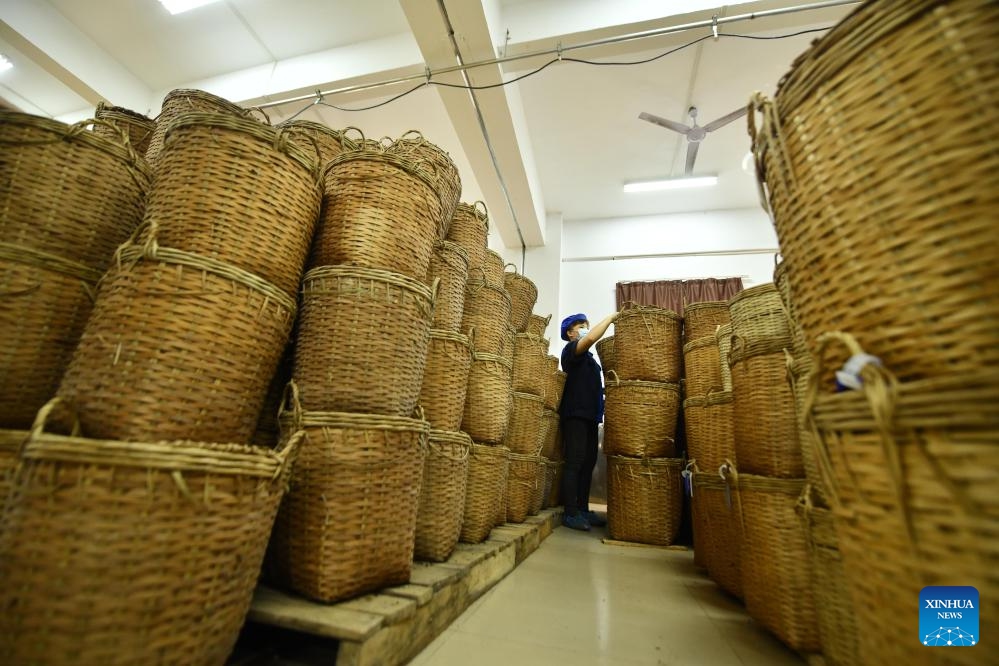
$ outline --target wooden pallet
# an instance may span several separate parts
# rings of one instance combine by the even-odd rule
[[[561,521],[562,508],[547,509],[519,524],[507,524],[494,528],[488,540],[480,544],[459,544],[447,562],[434,564],[414,562],[410,583],[337,604],[320,604],[263,586],[257,588],[247,621],[288,629],[340,641],[335,666],[387,666],[406,663],[438,636],[472,603],[501,580],[538,547]]]

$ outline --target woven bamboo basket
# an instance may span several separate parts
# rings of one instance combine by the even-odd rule
[[[817,507],[814,503],[813,487],[809,484],[803,491],[796,506],[799,517],[802,521],[809,547],[812,567],[812,584],[816,605],[817,620],[822,649],[826,662],[834,666],[851,666],[860,662],[857,647],[858,634],[854,606],[851,599],[846,570],[838,548],[838,541],[832,510]]]
[[[152,234],[160,244],[229,264],[256,275],[292,295],[297,293],[322,201],[318,155],[314,146],[301,135],[272,128],[251,119],[210,113],[190,113],[179,116],[166,129],[163,147],[158,157],[156,178],[150,191],[143,222],[144,232]]]
[[[250,443],[254,445],[275,448],[280,442],[280,428],[279,417],[285,392],[293,377],[294,346],[294,340],[290,339],[286,345],[275,372],[272,377],[265,396]]]
[[[396,272],[420,280],[426,278],[442,212],[431,164],[411,159],[379,148],[360,147],[355,150],[345,150],[326,166],[323,207],[309,263],[309,268],[344,264]]]
[[[791,291],[791,287],[785,263],[781,262],[775,265],[773,280],[779,295],[787,317],[791,339],[791,349],[795,357],[804,357],[809,355],[808,348],[795,306]]]
[[[414,555],[416,559],[442,562],[451,555],[458,541],[463,520],[466,496],[466,485],[469,468],[469,458],[472,442],[466,433],[431,430],[429,436],[429,445],[424,467],[416,525]]]
[[[469,272],[482,270],[488,238],[488,214],[484,203],[480,201],[474,204],[458,203],[451,221],[447,236],[447,240],[461,245],[468,255]]]
[[[468,385],[461,426],[476,442],[495,444],[502,442],[506,435],[513,404],[512,380],[511,376],[512,368],[506,360],[499,356],[475,353],[470,367]]]
[[[549,463],[554,467],[553,477],[546,501],[546,507],[556,507],[561,505],[561,484],[564,462],[560,460]]]
[[[533,309],[537,301],[538,291],[534,282],[525,276],[518,273],[515,264],[507,264],[504,269],[504,287],[511,298],[511,323],[518,333],[526,333]],[[512,272],[505,269],[512,268]]]
[[[797,433],[803,467],[811,489],[810,499],[814,505],[821,508],[829,508],[829,490],[825,478],[821,473],[816,451],[815,433],[807,424],[807,415],[805,411],[805,403],[808,393],[808,377],[813,368],[811,358],[807,356],[796,359],[790,356],[790,352],[785,352],[787,375],[794,398]]]
[[[614,336],[608,336],[598,340],[595,344],[596,350],[600,361],[605,379],[610,371],[615,369]]]
[[[509,326],[502,337],[503,346],[500,355],[508,361],[512,366],[514,362],[516,347],[517,334],[516,330]]]
[[[543,446],[542,420],[544,408],[543,399],[533,395],[514,391],[508,429],[503,444],[515,454],[538,456]]]
[[[292,437],[280,451],[232,444],[209,444],[181,441],[143,443],[88,439],[46,433],[46,420],[58,400],[44,406],[21,452],[21,462],[4,510],[0,542],[0,598],[4,608],[18,611],[0,613],[0,661],[7,664],[223,664],[229,656],[249,608],[269,536],[301,435]]]
[[[129,238],[141,220],[151,176],[148,166],[122,138],[119,130],[106,121],[84,121],[71,126],[50,119],[4,110],[0,110],[0,228],[0,243],[41,256],[51,255],[60,260],[102,272],[110,265],[115,249]],[[118,133],[118,139],[111,140],[85,130],[90,125],[103,127]]]
[[[788,318],[776,286],[772,283],[765,283],[740,292],[729,300],[733,341],[733,346],[741,346],[746,356],[780,351],[791,346],[791,336]]]
[[[548,355],[545,357],[544,378],[544,388],[545,409],[557,410],[560,404],[561,392],[559,386],[558,374],[559,361],[558,357]]]
[[[541,509],[549,508],[551,505],[549,502],[551,495],[552,486],[555,480],[556,466],[554,461],[542,456],[541,460],[544,477],[542,492],[542,504]]]
[[[509,488],[508,484],[510,464],[509,451],[501,464],[503,465],[503,472],[502,483],[496,492],[496,497],[494,503],[495,509],[493,517],[493,526],[499,526],[507,523],[507,508],[509,504]]]
[[[558,399],[559,404],[564,393],[565,384],[567,379],[567,375],[564,371],[559,371],[556,375],[557,401]]]
[[[733,391],[730,360],[732,342],[732,331],[731,324],[727,324],[719,327],[716,334],[719,349],[720,371],[723,391]]]
[[[438,229],[439,239],[445,239],[460,198],[462,186],[458,169],[447,152],[424,138],[420,131],[410,130],[393,142],[389,149],[392,152],[428,162],[432,164],[436,182],[436,186],[441,202],[441,216]]]
[[[742,545],[742,530],[737,491],[732,485],[730,476],[717,472],[697,472],[692,475],[691,482],[693,488],[692,511],[694,537],[702,546],[704,564],[710,577],[723,589],[739,599],[743,599],[743,584],[741,571]]]
[[[524,333],[517,333],[515,340],[513,362],[513,390],[539,396],[544,399],[548,385],[546,372],[548,367],[547,355],[548,345],[544,339]]]
[[[434,312],[433,327],[437,329],[460,332],[465,300],[465,291],[468,275],[468,255],[462,246],[449,241],[436,241],[431,257],[426,282],[432,285],[435,279],[439,281],[437,300]]]
[[[418,401],[425,413],[425,417],[434,429],[454,432],[460,429],[466,398],[472,355],[468,337],[460,334],[435,329],[430,331],[430,337],[425,371]]]
[[[313,269],[304,276],[302,288],[302,311],[298,325],[294,377],[300,388],[304,408],[313,411],[341,411],[404,416],[411,414],[418,401],[426,365],[434,300],[432,287],[400,274],[378,270],[344,266]],[[405,321],[406,336],[389,334]]]
[[[824,384],[819,388],[822,366],[811,373],[806,409],[815,432],[820,469],[828,480],[840,549],[852,599],[877,599],[879,604],[854,608],[858,628],[877,621],[878,636],[858,635],[858,653],[875,663],[920,663],[926,648],[913,637],[912,605],[926,585],[973,585],[980,593],[982,619],[999,617],[999,579],[996,575],[994,546],[999,522],[999,446],[998,392],[995,371],[985,367],[977,373],[937,379],[901,382],[886,368],[868,363],[861,372],[862,389],[831,394]],[[825,350],[826,346],[843,348],[842,356],[852,356],[866,352],[854,337],[840,332],[819,336],[817,359],[835,358]],[[982,663],[975,649],[947,651],[955,664]]]
[[[496,523],[497,509],[505,492],[509,463],[509,450],[504,447],[473,443],[470,454],[464,513],[460,536],[460,541],[464,543],[479,543],[485,540]]]
[[[680,337],[682,319],[672,311],[653,307],[632,305],[622,310],[615,324],[614,347],[614,370],[622,380],[638,380],[677,383],[680,378],[681,350]]]
[[[500,288],[505,290],[505,263],[501,255],[494,251],[487,248],[483,256],[483,263],[481,267],[483,273],[483,277],[487,284],[494,287]]]
[[[675,457],[677,451],[675,441],[678,412],[680,405],[679,387],[675,384],[640,381],[634,380],[630,381],[618,380],[615,371],[611,371],[606,387],[605,422],[603,449],[606,455],[657,458]]]
[[[102,101],[97,104],[94,118],[98,120],[103,120],[113,125],[124,133],[133,149],[140,155],[145,155],[148,146],[156,126],[156,122],[142,114],[122,107],[108,106]],[[94,125],[93,130],[96,135],[116,141],[121,141],[121,134],[102,124]]]
[[[536,477],[534,486],[532,490],[528,511],[529,516],[537,515],[542,509],[549,490],[545,488],[546,478],[546,465],[545,460],[542,456],[537,456],[537,464],[535,468]]]
[[[541,457],[537,455],[528,455],[511,452],[509,458],[509,469],[507,483],[507,497],[506,522],[515,523],[522,523],[530,513],[533,503],[542,494],[538,482],[539,475],[538,471],[541,464]]]
[[[525,332],[538,337],[544,338],[549,324],[553,315],[542,316],[535,314],[531,314],[529,318]]]
[[[29,428],[39,408],[54,395],[91,312],[96,285],[101,276],[100,272],[22,247],[0,242],[0,343],[0,427],[23,429]]]
[[[999,290],[994,289],[999,242],[991,212],[999,207],[999,177],[994,169],[979,173],[967,165],[992,163],[999,138],[999,127],[989,113],[969,117],[957,134],[939,131],[953,108],[996,108],[999,96],[993,85],[980,89],[977,82],[995,78],[997,4],[983,0],[918,0],[884,7],[879,2],[860,7],[799,57],[781,81],[774,100],[754,96],[752,132],[758,172],[769,192],[769,202],[801,323],[814,356],[819,332],[854,331],[863,347],[881,358],[901,382],[974,371],[999,365]],[[855,136],[847,156],[832,137]],[[909,69],[914,51],[929,65],[914,72]],[[846,356],[830,359],[829,370],[840,368]],[[964,174],[956,178],[942,178],[939,174]]]
[[[289,412],[282,415],[282,433],[301,428],[305,434],[291,480],[291,486],[278,514],[269,554],[269,572],[276,582],[312,599],[331,603],[393,585],[408,583],[413,556],[417,518],[430,425],[423,420],[390,416],[326,412]]]
[[[155,167],[163,147],[167,127],[179,116],[186,113],[206,113],[226,115],[239,118],[250,118],[250,111],[222,98],[200,90],[190,89],[175,89],[165,96],[160,113],[156,120],[156,126],[149,143],[145,156],[150,165]]]
[[[510,319],[510,299],[505,290],[487,284],[481,280],[469,279],[466,286],[464,307],[460,330],[466,331],[473,327],[475,331],[475,351],[498,355],[504,354]]]
[[[716,469],[727,461],[735,459],[736,445],[734,418],[734,398],[731,392],[712,391],[707,396],[687,398],[684,402],[684,410],[687,440],[687,453],[689,458],[697,461],[700,468],[707,469]]]
[[[559,434],[560,418],[558,412],[546,408],[542,414],[543,424],[542,455],[552,461],[559,461],[563,459]]]
[[[805,472],[798,437],[798,431],[793,394],[787,378],[787,365],[783,352],[742,357],[736,348],[731,353],[734,403],[734,428],[738,434],[736,455],[739,469],[745,473],[784,478],[805,478]]]
[[[717,338],[713,334],[708,336],[699,338],[687,343],[683,346],[686,395],[692,397],[703,396],[713,389],[721,389],[723,385],[721,374],[721,365]]]
[[[727,301],[708,301],[684,305],[683,313],[683,340],[688,343],[706,337],[715,335],[718,327],[731,322],[731,318]]]
[[[792,649],[808,652],[818,651],[820,646],[808,548],[805,532],[794,511],[797,499],[806,483],[804,479],[781,479],[738,473],[735,477],[742,517],[743,543],[741,566],[746,607],[750,614]]]
[[[14,475],[20,456],[20,450],[23,443],[28,436],[28,432],[21,430],[14,430],[0,429],[0,515],[2,515],[4,503],[13,483]]]
[[[662,458],[645,458],[639,459],[613,455],[607,455],[607,465],[608,507],[607,512],[609,532],[611,539],[656,545],[671,545],[677,534],[682,518],[682,482],[681,477],[682,461],[678,459]]]
[[[280,123],[276,128],[286,132],[298,142],[305,146],[314,141],[318,151],[320,168],[324,168],[329,162],[338,156],[345,150],[353,150],[357,147],[346,135],[346,130],[334,130],[321,123],[305,120],[296,119]],[[302,134],[302,139],[296,136]]]
[[[267,390],[288,339],[296,309],[295,301],[278,288],[240,269],[203,257],[149,243],[142,247],[131,245],[121,247],[118,264],[103,280],[92,312],[57,393],[77,410],[84,434],[93,438],[132,441],[187,440],[213,442],[248,442],[253,434]]]

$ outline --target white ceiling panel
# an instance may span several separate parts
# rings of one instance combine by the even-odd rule
[[[52,75],[4,39],[0,39],[0,53],[13,63],[13,67],[0,73],[0,96],[16,107],[28,113],[55,117],[88,106],[87,102]]]

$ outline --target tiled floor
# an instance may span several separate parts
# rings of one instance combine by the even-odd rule
[[[629,666],[663,664],[721,666],[770,666],[799,665],[805,662],[747,616],[741,604],[725,594],[694,567],[692,552],[602,544],[605,528],[584,534],[561,527],[504,580],[478,600],[412,662],[414,666],[502,665],[529,666],[572,664],[576,666],[604,665]]]

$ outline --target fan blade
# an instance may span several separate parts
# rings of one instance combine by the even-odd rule
[[[694,163],[698,152],[699,142],[688,142],[688,147],[686,159],[685,175],[689,176],[692,175]]]
[[[733,121],[746,114],[747,110],[747,107],[742,107],[728,114],[709,123],[703,127],[706,132],[711,132]]]
[[[643,112],[639,115],[639,119],[655,124],[682,134],[686,134],[691,128],[686,125],[673,121],[648,113]]]

